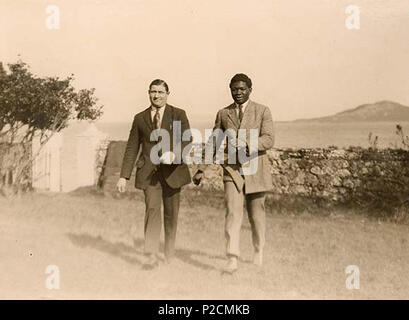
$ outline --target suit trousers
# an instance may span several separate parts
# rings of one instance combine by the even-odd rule
[[[165,182],[160,167],[152,177],[150,185],[144,190],[146,210],[145,213],[145,222],[144,226],[145,244],[144,249],[145,253],[154,254],[159,252],[160,237],[162,224],[161,205],[163,201],[164,212],[163,216],[165,236],[165,258],[172,258],[174,255],[179,207],[180,201],[180,192],[181,188],[172,188]]]
[[[253,245],[256,252],[262,251],[265,243],[265,199],[265,193],[263,192],[245,194],[245,185],[243,190],[239,191],[233,181],[225,181],[224,183],[226,207],[225,226],[226,252],[228,256],[239,256],[240,254],[239,244],[241,227],[243,218],[243,202],[245,198],[249,221],[251,226],[252,238]]]

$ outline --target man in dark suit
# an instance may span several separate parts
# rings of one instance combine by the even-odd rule
[[[191,182],[190,172],[186,164],[182,162],[181,150],[191,141],[182,141],[181,136],[185,130],[190,130],[188,119],[184,110],[167,104],[167,99],[170,92],[168,86],[164,80],[156,79],[149,85],[149,96],[151,104],[147,109],[135,115],[124,155],[120,177],[117,187],[120,192],[125,192],[126,182],[131,176],[134,165],[136,160],[135,188],[144,190],[146,208],[144,229],[145,241],[144,251],[148,257],[146,267],[151,268],[158,266],[158,256],[161,227],[161,203],[164,203],[165,258],[168,263],[173,259],[174,253],[181,187]],[[157,133],[160,129],[169,135],[169,140]],[[158,141],[165,142],[158,151]],[[180,128],[179,132],[173,128]]]
[[[267,151],[273,147],[274,142],[273,119],[269,108],[250,100],[250,96],[252,89],[252,81],[246,74],[237,74],[231,79],[230,90],[234,103],[220,110],[217,114],[213,131],[214,133],[218,129],[224,132],[232,131],[239,140],[241,135],[236,133],[243,128],[245,134],[242,143],[235,143],[234,147],[239,149],[240,145],[250,154],[248,158],[256,162],[255,170],[245,170],[249,162],[240,163],[240,155],[233,164],[231,161],[222,165],[226,207],[225,225],[226,251],[228,259],[225,271],[231,273],[237,270],[238,266],[240,232],[243,215],[243,201],[245,200],[252,232],[252,237],[254,249],[253,263],[258,266],[262,265],[265,236],[265,210],[264,205],[266,192],[272,190],[272,179]],[[203,176],[204,165],[194,176],[193,180],[195,184],[199,184]],[[252,146],[251,135],[252,129],[256,134],[258,143]],[[231,155],[225,155],[225,159]]]

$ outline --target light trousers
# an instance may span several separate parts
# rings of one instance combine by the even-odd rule
[[[225,181],[224,183],[226,207],[225,226],[226,252],[228,256],[240,256],[240,250],[239,246],[240,238],[240,233],[243,217],[244,209],[243,207],[245,199],[252,235],[252,242],[256,253],[263,250],[265,242],[265,223],[266,219],[265,214],[265,192],[254,193],[250,194],[245,194],[245,185],[243,190],[238,191],[233,181]]]

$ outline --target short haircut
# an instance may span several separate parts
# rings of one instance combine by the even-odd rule
[[[169,93],[169,88],[167,84],[164,80],[158,79],[156,79],[152,81],[149,86],[149,90],[150,90],[152,86],[157,85],[163,85],[165,88],[167,93],[168,91]]]
[[[252,88],[252,82],[250,78],[246,75],[242,73],[240,73],[235,75],[234,75],[230,82],[230,88],[232,87],[233,83],[241,81],[245,82],[247,84],[248,88]]]

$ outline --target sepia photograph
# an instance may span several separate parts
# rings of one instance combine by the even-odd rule
[[[206,0],[0,0],[0,300],[148,300],[163,301],[154,311],[156,318],[223,315],[230,316],[257,314],[249,303],[253,300],[409,300],[409,2],[405,0]],[[185,300],[214,301],[198,308],[181,303]]]

